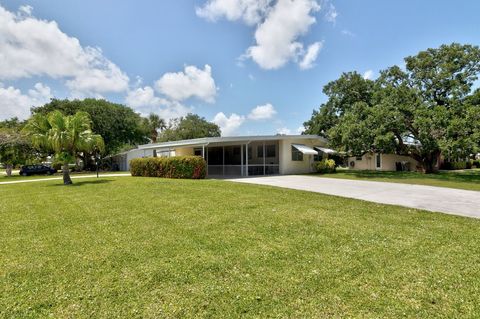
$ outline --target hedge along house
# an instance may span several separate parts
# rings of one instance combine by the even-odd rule
[[[136,149],[115,155],[112,158],[120,170],[129,170],[130,159],[142,157],[152,157],[155,149],[158,157],[194,155],[203,157],[207,163],[207,176],[246,176],[308,173],[313,171],[312,163],[327,155],[331,150],[326,148],[327,141],[322,137],[315,135],[275,135],[273,136],[250,136],[228,137],[214,137],[141,145]]]

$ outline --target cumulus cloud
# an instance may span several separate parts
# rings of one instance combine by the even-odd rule
[[[216,21],[223,17],[231,21],[241,20],[248,25],[254,25],[260,22],[267,11],[272,0],[210,0],[202,7],[196,7],[196,14],[201,17],[211,21]]]
[[[272,118],[277,112],[273,106],[272,104],[268,103],[264,105],[260,105],[251,110],[251,111],[248,116],[248,119],[255,120],[263,120]]]
[[[152,112],[160,115],[163,119],[168,120],[186,115],[193,110],[193,108],[186,106],[179,102],[170,100],[157,96],[156,95],[153,88],[149,86],[145,86],[129,91],[125,99],[125,103],[138,111],[143,115],[147,115]]]
[[[316,0],[279,0],[275,1],[269,0],[209,0],[204,6],[196,9],[197,15],[211,21],[215,21],[222,17],[232,21],[240,20],[249,26],[256,25],[255,44],[247,49],[245,54],[241,56],[240,60],[251,59],[264,69],[278,69],[290,61],[301,63],[305,60],[306,63],[318,54],[319,48],[317,43],[305,51],[303,42],[298,41],[300,37],[308,32],[310,26],[316,22],[314,14],[321,9]],[[305,59],[310,51],[310,56]],[[312,65],[313,61],[308,64]]]
[[[212,76],[211,68],[209,65],[205,65],[204,70],[200,69],[195,66],[185,66],[184,71],[173,73],[166,73],[154,84],[157,90],[174,101],[182,101],[192,97],[195,97],[206,102],[211,103],[215,102],[215,98],[217,90],[214,80]]]
[[[125,99],[125,103],[143,114],[147,114],[151,112],[157,113],[162,117],[167,120],[185,115],[194,109],[181,103],[185,100],[194,97],[209,103],[214,103],[217,89],[213,78],[210,65],[206,65],[203,70],[193,66],[185,66],[184,71],[167,73],[161,76],[155,83],[155,88],[149,86],[139,87],[142,83],[141,77],[137,79],[136,88],[129,90]]]
[[[372,79],[374,74],[373,70],[368,70],[363,73],[363,77],[364,79],[368,79],[370,80]]]
[[[259,25],[255,33],[256,44],[248,48],[245,56],[251,58],[261,67],[265,69],[277,69],[285,65],[288,61],[292,60],[297,61],[303,50],[303,43],[297,41],[299,37],[307,32],[310,26],[316,22],[316,18],[310,14],[321,9],[316,1],[306,0],[279,0],[271,10],[263,23]]]
[[[233,113],[228,117],[222,112],[218,112],[220,113],[217,113],[212,121],[220,127],[222,134],[222,136],[229,136],[234,135],[237,129],[244,123],[246,117]]]
[[[315,64],[313,63],[315,62],[320,51],[323,45],[323,42],[317,42],[309,46],[303,58],[299,63],[299,67],[304,70],[312,68]]]
[[[28,90],[26,94],[22,93],[21,90],[12,86],[4,87],[0,82],[0,120],[7,119],[13,117],[17,117],[20,119],[26,119],[30,114],[30,108],[33,106],[39,106],[48,102],[53,97],[50,88],[41,83],[36,83],[33,89]]]
[[[291,135],[292,133],[290,129],[285,127],[278,129],[277,130],[277,134],[286,135]]]
[[[112,62],[105,57],[99,48],[83,47],[77,39],[62,32],[56,22],[38,19],[32,16],[32,6],[22,6],[17,13],[11,12],[0,6],[0,80],[12,80],[37,76],[45,76],[57,79],[65,79],[67,87],[73,91],[88,94],[125,91],[128,87],[129,78]]]

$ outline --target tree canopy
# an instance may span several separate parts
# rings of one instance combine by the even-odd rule
[[[209,122],[203,117],[191,113],[183,117],[178,118],[171,121],[166,129],[161,133],[160,137],[160,141],[174,141],[179,140],[199,138],[206,137],[217,137],[221,135],[221,131],[218,125],[214,123]]]
[[[118,151],[127,144],[134,145],[148,143],[148,137],[150,133],[144,124],[143,118],[129,107],[104,100],[87,98],[83,100],[62,100],[54,99],[43,106],[31,109],[33,114],[41,114],[45,115],[55,111],[59,111],[66,115],[73,115],[79,112],[84,112],[88,113],[91,119],[91,128],[93,132],[102,136],[105,142],[105,153],[112,154]]]
[[[381,72],[379,78],[374,81],[363,79],[357,72],[345,73],[337,80],[331,82],[325,86],[324,91],[328,98],[318,111],[314,111],[311,119],[303,124],[306,128],[305,133],[322,135],[328,138],[333,147],[358,155],[368,152],[393,152],[410,156],[421,163],[426,172],[436,171],[441,155],[461,158],[478,151],[480,138],[480,94],[478,90],[471,92],[480,71],[480,49],[476,46],[453,43],[420,52],[416,55],[405,58],[405,70],[395,65]]]
[[[6,166],[6,172],[8,176],[11,176],[13,166],[26,163],[26,161],[33,157],[33,150],[28,140],[25,136],[21,134],[19,130],[12,128],[0,128],[0,162]]]

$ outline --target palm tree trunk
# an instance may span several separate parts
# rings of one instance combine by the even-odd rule
[[[68,163],[64,163],[62,169],[64,185],[71,185],[72,183],[72,181],[70,177],[69,167]]]
[[[12,175],[13,165],[9,164],[7,164],[6,167],[6,175],[9,177],[13,176]]]

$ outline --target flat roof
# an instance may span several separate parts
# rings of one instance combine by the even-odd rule
[[[260,141],[280,140],[293,139],[317,139],[321,141],[326,143],[328,141],[326,139],[317,135],[269,135],[265,136],[243,136],[221,137],[211,137],[174,141],[168,142],[139,145],[137,149],[154,149],[174,147],[187,146],[198,146],[207,145],[211,143],[243,142]]]

